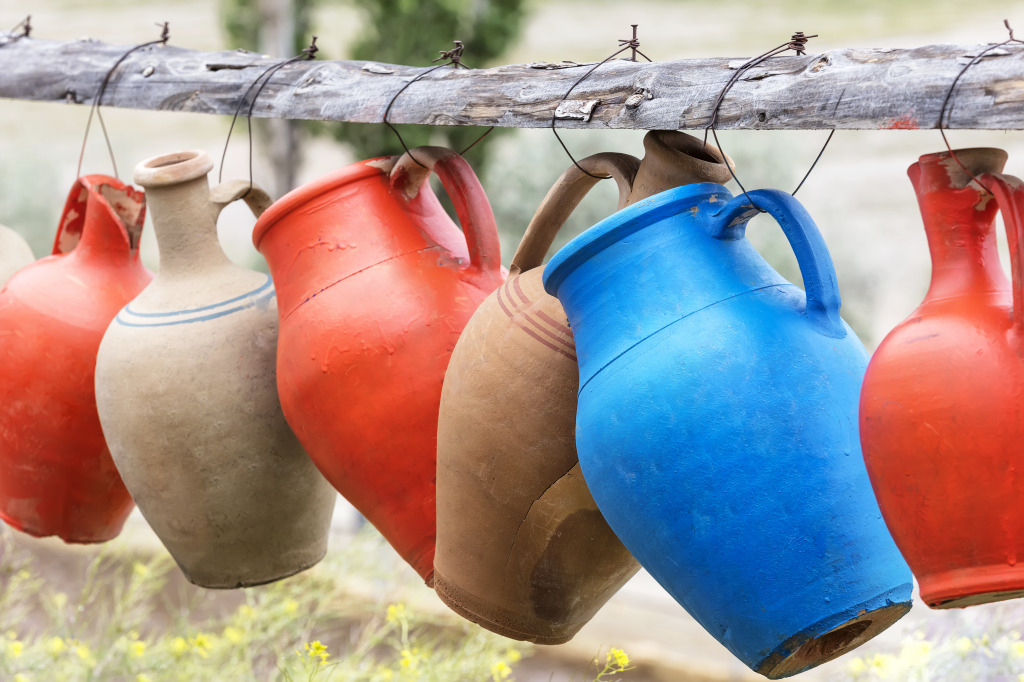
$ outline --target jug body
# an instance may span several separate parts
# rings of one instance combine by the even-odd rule
[[[97,359],[96,386],[99,415],[115,462],[141,512],[191,582],[210,589],[254,586],[289,576],[317,563],[325,553],[336,493],[315,468],[283,418],[276,386],[277,311],[273,284],[268,276],[231,263],[217,241],[216,220],[220,211],[229,201],[244,197],[257,214],[270,203],[264,192],[243,182],[226,183],[211,190],[206,179],[212,163],[204,151],[187,151],[149,159],[136,167],[135,181],[146,188],[162,265],[153,282],[117,314],[103,338]]]
[[[668,191],[629,207],[584,233],[556,255],[545,269],[545,288],[563,302],[574,332],[580,360],[580,386],[576,433],[581,467],[600,510],[634,556],[709,632],[752,669],[772,679],[789,676],[841,655],[887,628],[910,608],[911,576],[880,519],[859,453],[856,415],[858,391],[868,355],[838,314],[839,300],[831,261],[813,221],[792,197],[773,190],[749,192],[751,199],[778,221],[795,249],[808,295],[776,274],[744,238],[745,222],[756,213],[744,196],[733,199],[722,186],[701,183]]]
[[[860,412],[863,453],[884,519],[918,580],[922,600],[933,608],[961,607],[1024,596],[1024,570],[1016,562],[1024,553],[1024,515],[1020,514],[1023,489],[1013,473],[1022,461],[1019,444],[1024,436],[1024,426],[1017,413],[1024,371],[1021,359],[1020,242],[1024,194],[1017,179],[999,175],[1007,155],[998,149],[970,149],[924,155],[908,169],[919,201],[932,259],[932,281],[923,303],[882,341],[869,365],[862,390]],[[1006,279],[996,250],[995,213],[1000,208],[1009,234],[1014,275],[1012,284]],[[995,197],[969,176],[976,175]]]
[[[6,226],[0,224],[0,289],[15,272],[34,262],[34,256],[28,244],[17,232]]]
[[[144,196],[112,177],[93,175],[80,178],[71,190],[56,237],[54,253],[18,271],[0,293],[0,364],[5,378],[0,384],[0,518],[15,528],[36,536],[57,536],[70,543],[104,542],[116,536],[134,505],[112,461],[97,414],[94,380],[95,357],[104,331],[119,309],[148,283],[151,277],[139,259],[137,247],[145,213]]]
[[[375,526],[428,583],[432,580],[435,539],[435,492],[437,415],[444,372],[457,338],[479,302],[502,281],[496,229],[487,199],[464,159],[446,150],[420,147],[404,157],[360,162],[291,192],[264,213],[254,231],[254,243],[266,258],[278,290],[280,322],[277,380],[285,416],[321,473]],[[426,181],[429,172],[416,163],[421,160],[439,174],[455,204],[466,236],[448,218]]]

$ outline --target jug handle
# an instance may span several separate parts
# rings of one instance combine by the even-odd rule
[[[993,193],[1002,216],[1006,231],[1011,262],[1012,293],[1013,301],[1013,324],[1018,334],[1024,334],[1024,269],[1020,251],[1024,246],[1024,182],[1015,176],[999,173],[987,173],[980,176],[979,180],[986,184]]]
[[[469,164],[456,152],[448,148],[429,146],[421,146],[403,154],[390,172],[390,185],[393,190],[400,193],[408,200],[414,199],[432,171],[437,175],[453,203],[464,233],[470,258],[468,274],[501,272],[500,242],[493,212],[482,186]]]
[[[217,216],[229,204],[239,199],[243,199],[257,220],[272,203],[270,196],[260,187],[247,180],[230,180],[218,185],[210,190],[210,199],[216,208]]]
[[[748,192],[749,198],[741,194],[730,201],[718,212],[710,226],[711,235],[718,239],[736,239],[738,230],[740,235],[745,225],[757,212],[751,201],[771,215],[781,227],[795,254],[804,283],[806,302],[804,313],[822,334],[835,338],[842,338],[847,334],[840,314],[841,301],[834,266],[827,247],[815,223],[807,211],[794,197],[780,190],[762,189]]]
[[[581,159],[579,163],[583,170],[574,165],[565,171],[547,193],[530,222],[510,264],[510,275],[518,274],[541,265],[558,232],[579,203],[600,179],[611,177],[616,181],[619,193],[617,210],[621,210],[628,200],[640,162],[636,157],[627,154],[604,152]]]

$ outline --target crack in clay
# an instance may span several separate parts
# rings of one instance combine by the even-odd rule
[[[507,582],[508,576],[508,569],[512,556],[514,547],[522,530],[534,507],[551,489],[570,474],[580,464],[577,459],[566,472],[557,478],[548,486],[541,493],[531,504],[519,525],[513,537],[506,560],[503,582]]]

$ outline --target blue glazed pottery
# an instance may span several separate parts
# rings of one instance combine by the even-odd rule
[[[868,359],[863,345],[839,316],[840,301],[832,259],[811,217],[792,196],[775,190],[760,190],[735,198],[720,184],[701,183],[663,192],[616,213],[567,244],[546,266],[543,286],[564,305],[574,334],[581,369],[576,442],[584,477],[609,525],[641,564],[717,639],[752,669],[772,679],[790,676],[841,655],[881,632],[911,608],[911,574],[881,520],[860,453],[857,418],[859,390]],[[783,278],[767,264],[744,237],[746,224],[757,212],[751,201],[778,221],[795,252],[808,293]]]

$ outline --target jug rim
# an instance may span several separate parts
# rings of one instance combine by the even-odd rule
[[[544,268],[543,279],[544,288],[551,295],[557,297],[557,290],[568,276],[584,262],[606,248],[654,223],[678,213],[679,203],[707,200],[727,202],[734,197],[729,190],[720,184],[705,182],[680,186],[648,197],[617,212],[597,223],[570,241],[553,256]]]
[[[260,244],[275,224],[302,204],[310,201],[340,186],[374,176],[387,177],[389,172],[384,163],[398,158],[393,156],[384,156],[357,162],[329,173],[293,189],[276,201],[261,215],[253,229],[252,241],[256,249],[260,251]]]

